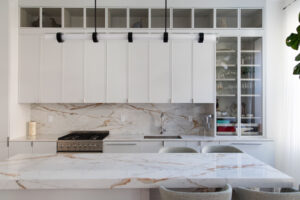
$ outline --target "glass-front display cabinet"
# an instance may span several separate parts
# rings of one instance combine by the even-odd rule
[[[216,69],[216,79],[217,103],[216,107],[217,113],[217,136],[235,136],[239,135],[244,136],[262,136],[262,129],[263,110],[262,101],[263,96],[262,73],[262,37],[218,37],[216,56],[217,58]]]

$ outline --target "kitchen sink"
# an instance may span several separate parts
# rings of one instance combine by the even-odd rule
[[[180,136],[144,136],[144,139],[182,139],[182,137]]]

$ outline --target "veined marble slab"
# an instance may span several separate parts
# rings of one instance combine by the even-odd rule
[[[293,182],[292,178],[246,154],[95,154],[91,153],[89,154],[64,154],[42,155],[20,155],[10,158],[9,160],[0,162],[0,189],[4,190],[11,189],[108,189],[125,188],[129,189],[146,188],[155,188],[163,185],[167,187],[176,188],[215,187],[220,187],[227,183],[231,184],[232,186],[261,187],[271,188],[276,187],[291,187]]]

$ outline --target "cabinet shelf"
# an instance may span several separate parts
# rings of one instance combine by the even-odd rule
[[[241,53],[261,53],[261,50],[241,50]]]
[[[236,79],[216,79],[216,81],[236,81]]]
[[[255,79],[249,78],[245,79],[241,79],[241,81],[261,81],[261,79],[257,79],[253,78]]]
[[[215,52],[220,53],[236,53],[236,50],[218,50]]]
[[[217,124],[217,126],[229,127],[236,126],[238,125],[236,124],[228,123],[230,124]]]
[[[237,95],[235,94],[218,94],[217,97],[235,97]]]
[[[241,67],[261,67],[261,65],[259,64],[241,64]]]
[[[262,95],[258,94],[242,94],[241,97],[259,97]]]
[[[220,116],[217,116],[217,119],[236,119],[238,117],[228,116],[222,116],[224,117]]]
[[[241,119],[261,119],[261,117],[241,117]]]
[[[235,136],[238,134],[235,132],[217,132],[217,135],[220,136]]]

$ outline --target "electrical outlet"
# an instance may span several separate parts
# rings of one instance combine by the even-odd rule
[[[188,116],[188,121],[191,122],[193,121],[193,117],[192,116]]]

